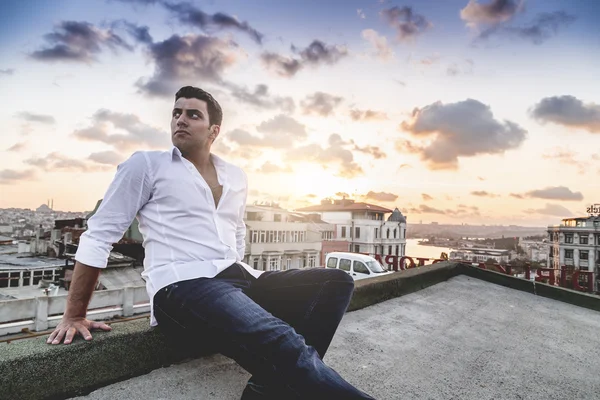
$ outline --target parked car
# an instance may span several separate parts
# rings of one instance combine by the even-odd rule
[[[331,252],[326,255],[326,268],[335,268],[343,270],[352,276],[354,280],[358,280],[391,274],[394,271],[388,271],[374,258],[370,256],[356,253],[340,252]]]

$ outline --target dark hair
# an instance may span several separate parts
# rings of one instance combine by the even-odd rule
[[[199,88],[191,86],[185,86],[180,89],[175,95],[175,101],[182,97],[185,98],[196,98],[206,102],[210,125],[221,125],[223,117],[222,109],[218,102],[215,100],[211,94]]]

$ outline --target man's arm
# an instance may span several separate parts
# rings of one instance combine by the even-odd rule
[[[62,320],[47,340],[47,343],[58,344],[64,339],[64,344],[70,344],[76,334],[80,334],[85,340],[92,340],[90,330],[95,329],[101,329],[105,331],[110,331],[111,327],[103,323],[91,321],[86,319],[86,314],[89,303],[100,273],[100,269],[92,267],[76,262],[70,289],[68,295],[66,309]]]
[[[76,263],[67,301],[67,306],[62,320],[48,339],[47,343],[58,344],[65,338],[64,344],[69,344],[76,334],[80,334],[87,340],[91,340],[90,330],[97,328],[105,330],[111,330],[107,325],[87,320],[86,311],[100,273],[100,269],[105,268],[113,244],[120,240],[142,206],[148,202],[151,196],[152,186],[147,155],[143,153],[136,153],[118,167],[117,172],[104,197],[97,211],[88,222],[88,228],[80,238],[78,249],[75,257]]]

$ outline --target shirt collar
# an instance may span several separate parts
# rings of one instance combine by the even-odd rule
[[[210,153],[211,159],[212,160],[218,175],[219,179],[222,183],[226,182],[228,177],[227,170],[227,164],[224,160],[217,156],[213,153]],[[175,146],[172,146],[171,153],[172,158],[176,156],[183,158],[181,151]]]

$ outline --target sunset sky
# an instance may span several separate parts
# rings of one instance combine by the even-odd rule
[[[2,3],[0,17],[0,207],[35,208],[53,197],[55,209],[67,211],[91,210],[104,193],[118,165],[137,150],[170,149],[169,120],[176,90],[185,85],[199,86],[212,93],[224,108],[222,132],[213,147],[215,153],[244,169],[249,177],[250,201],[275,201],[290,209],[318,203],[323,198],[346,194],[355,199],[402,210],[410,223],[435,221],[445,223],[545,225],[559,222],[561,218],[585,215],[587,205],[600,202],[600,6],[596,0],[423,0],[410,2],[381,0],[284,1],[272,0],[243,1],[111,0],[83,1],[28,0]]]

